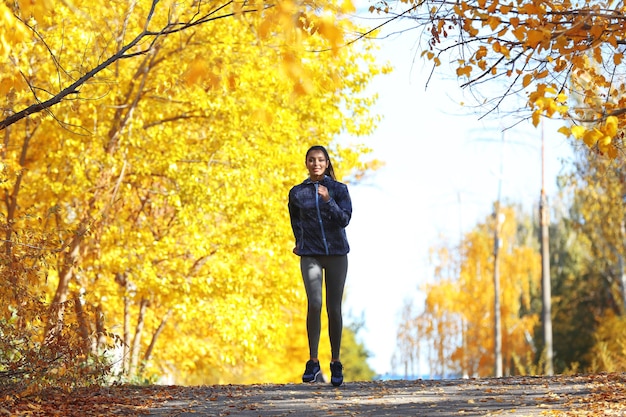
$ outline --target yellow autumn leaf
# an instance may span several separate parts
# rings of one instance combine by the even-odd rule
[[[317,23],[318,31],[322,36],[328,40],[333,48],[335,48],[341,45],[343,41],[343,31],[339,27],[335,20],[328,16],[323,16]]]
[[[356,9],[352,1],[353,0],[343,0],[341,5],[340,8],[341,13],[347,14],[351,13],[355,13]]]
[[[620,65],[623,59],[623,53],[619,52],[613,55],[613,63],[616,65]]]
[[[616,116],[609,116],[606,120],[604,125],[604,129],[603,130],[608,136],[613,137],[617,135],[618,127],[618,120]]]
[[[576,125],[571,128],[571,132],[575,139],[582,139],[584,136],[587,130],[584,126],[578,125]]]
[[[464,66],[457,68],[456,72],[457,76],[465,76],[469,78],[470,74],[471,74],[472,68],[470,65],[465,65],[467,66]]]
[[[209,75],[210,68],[206,60],[201,57],[196,57],[188,66],[184,78],[188,85],[196,83],[203,79]]]
[[[489,27],[493,30],[494,30],[499,26],[501,22],[500,18],[496,15],[490,15],[485,24],[489,25]]]
[[[531,30],[527,32],[527,39],[526,41],[527,45],[531,47],[531,48],[535,48],[544,40],[545,36],[542,30]]]
[[[595,128],[585,132],[583,137],[583,141],[587,146],[591,147],[595,145],[604,135],[599,129]]]
[[[535,110],[532,114],[532,122],[535,127],[537,127],[539,124],[541,116],[541,111],[539,110]]]
[[[573,134],[572,133],[571,129],[565,126],[561,126],[557,131],[567,137],[568,137]]]
[[[533,78],[532,74],[528,73],[524,75],[522,85],[524,86],[522,87],[527,87],[532,82]]]
[[[611,145],[612,139],[610,136],[603,136],[597,142],[599,150],[604,153],[606,153],[608,149],[609,145]]]

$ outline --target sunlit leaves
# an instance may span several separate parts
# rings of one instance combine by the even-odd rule
[[[344,179],[357,180],[377,164],[360,161],[367,148],[335,146],[336,137],[345,132],[355,136],[371,133],[377,119],[367,111],[375,99],[364,90],[373,77],[388,70],[373,62],[368,41],[356,47],[343,45],[343,32],[358,29],[334,12],[351,11],[350,2],[317,4],[306,31],[297,18],[312,9],[289,1],[265,10],[261,1],[238,6],[219,9],[234,16],[192,26],[184,31],[156,35],[129,52],[135,54],[110,65],[44,114],[31,115],[7,128],[7,147],[3,151],[3,189],[11,193],[21,172],[18,209],[46,220],[41,227],[55,238],[51,252],[55,266],[37,288],[46,288],[48,298],[75,296],[89,313],[82,324],[69,312],[63,317],[90,336],[97,317],[130,347],[133,335],[125,329],[132,325],[139,348],[119,360],[128,376],[127,360],[142,361],[146,375],[173,373],[181,380],[201,382],[292,381],[298,376],[276,373],[265,358],[281,356],[299,372],[305,348],[305,325],[297,322],[299,338],[288,337],[287,332],[302,315],[304,299],[296,258],[291,252],[293,241],[284,200],[290,187],[305,178],[304,153],[311,144],[324,144],[331,150],[337,171]],[[35,101],[32,90],[45,100],[107,58],[143,30],[150,3],[119,0],[100,5],[77,1],[56,4],[53,16],[63,21],[63,25],[37,25],[42,41],[25,44],[28,60],[22,70],[33,89],[21,94],[9,83],[10,98],[5,111],[13,114]],[[149,29],[175,28],[211,10],[207,2],[158,2]],[[241,369],[260,362],[268,374]],[[17,220],[11,220],[18,230],[25,226]],[[149,351],[152,336],[158,339]]]

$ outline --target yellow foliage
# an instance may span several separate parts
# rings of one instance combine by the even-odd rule
[[[31,286],[46,292],[46,299],[61,302],[76,295],[86,311],[84,330],[91,335],[101,317],[105,328],[131,344],[124,329],[136,329],[138,353],[127,352],[121,363],[127,376],[141,373],[139,361],[156,335],[156,344],[142,372],[203,383],[258,381],[296,382],[307,355],[303,308],[305,301],[296,257],[291,253],[292,237],[285,200],[289,188],[305,176],[304,153],[314,143],[328,146],[336,159],[336,171],[353,180],[378,165],[360,160],[369,150],[360,146],[340,147],[334,141],[343,132],[355,136],[369,134],[378,120],[368,110],[375,98],[364,91],[373,77],[388,70],[373,62],[370,42],[338,48],[336,54],[307,52],[327,49],[340,42],[339,33],[356,27],[337,16],[318,34],[304,35],[292,18],[300,10],[295,2],[284,2],[265,13],[240,13],[237,19],[225,18],[145,42],[131,50],[128,57],[108,67],[47,112],[7,127],[9,145],[3,151],[2,187],[19,196],[16,207],[3,206],[2,215],[23,235],[28,217],[39,218],[42,232],[54,236],[49,242],[50,266]],[[36,24],[42,40],[22,43],[20,68],[42,100],[48,98],[120,50],[121,45],[143,31],[150,3],[115,0],[103,4],[84,1],[54,2],[54,17],[64,25]],[[151,28],[160,28],[174,15],[182,22],[208,10],[190,6],[192,2],[158,2]],[[28,89],[18,92],[13,79],[0,85],[11,90],[11,100],[5,104],[9,115],[34,103]],[[280,357],[281,369],[295,369],[294,373],[276,374],[271,357]],[[329,11],[349,10],[348,3],[326,5]],[[293,29],[282,37],[279,25],[291,23]],[[253,372],[258,361],[265,363],[263,372]],[[66,320],[76,320],[68,310]]]
[[[426,294],[423,312],[414,317],[406,317],[400,325],[403,333],[415,334],[415,339],[422,342],[421,346],[403,346],[409,349],[431,352],[428,359],[431,375],[440,375],[442,370],[472,376],[490,376],[493,370],[493,309],[494,301],[493,280],[494,268],[493,251],[495,223],[492,216],[465,235],[459,249],[453,249],[445,243],[430,250],[436,281],[422,287]],[[502,244],[500,250],[501,297],[504,364],[511,364],[515,358],[527,358],[532,356],[532,347],[526,342],[526,335],[531,334],[538,321],[537,314],[520,314],[530,310],[531,294],[537,291],[541,274],[540,254],[533,248],[517,243],[516,236],[519,226],[514,209],[502,208],[504,222],[498,225]],[[402,352],[402,357],[411,357],[407,352]]]
[[[626,366],[626,320],[622,317],[616,315],[610,311],[599,319],[599,325],[596,334],[594,347],[592,353],[594,359],[592,365],[591,372],[621,372]]]

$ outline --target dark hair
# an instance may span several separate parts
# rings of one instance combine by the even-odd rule
[[[329,176],[333,179],[336,180],[336,178],[332,164],[328,153],[325,147],[324,147],[320,145],[315,145],[311,147],[310,147],[306,153],[305,158],[305,162],[308,157],[310,152],[315,151],[322,151],[325,156],[325,157],[328,162],[328,166],[325,172],[325,174]]]

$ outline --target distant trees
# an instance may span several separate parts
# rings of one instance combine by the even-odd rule
[[[421,286],[426,296],[424,307],[414,305],[412,314],[403,315],[405,320],[400,324],[398,338],[402,357],[411,358],[411,350],[424,352],[421,356],[430,369],[421,371],[435,377],[443,377],[452,375],[481,376],[493,375],[494,366],[494,337],[493,236],[494,220],[491,216],[465,235],[459,246],[449,245],[445,242],[433,249],[431,257],[435,273],[433,281]],[[540,285],[540,261],[536,242],[532,240],[533,226],[528,217],[519,216],[513,206],[500,208],[505,220],[500,225],[501,252],[499,256],[501,284],[501,310],[503,341],[502,348],[505,374],[527,372],[533,365],[535,347],[529,337],[537,325],[539,317],[531,305]]]
[[[559,180],[560,194],[552,203],[550,232],[554,369],[555,373],[613,371],[623,369],[626,359],[623,347],[626,332],[625,283],[626,272],[624,262],[626,251],[625,205],[626,183],[622,167],[613,160],[582,152]],[[433,375],[492,376],[493,321],[490,300],[493,295],[493,286],[489,279],[493,274],[492,234],[493,224],[489,218],[464,235],[458,246],[445,242],[433,248],[434,281],[421,287],[427,299],[423,306],[412,303],[405,307],[402,321],[398,328],[397,357],[402,359],[401,364],[409,365],[421,355],[421,362],[430,368],[420,372]],[[540,374],[544,373],[543,350],[543,336],[540,325],[541,300],[539,276],[538,221],[535,216],[522,213],[518,207],[508,206],[503,233],[501,284],[502,288],[503,344],[505,374]]]

